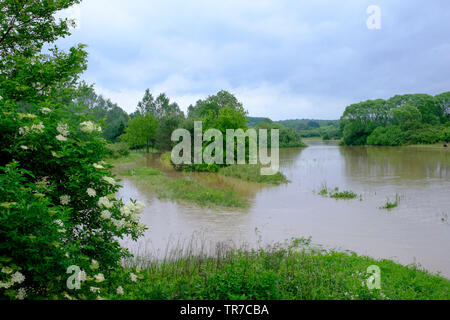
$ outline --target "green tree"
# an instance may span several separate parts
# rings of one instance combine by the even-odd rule
[[[158,125],[158,121],[152,114],[148,113],[141,116],[134,117],[136,118],[130,120],[128,127],[125,131],[125,134],[121,136],[121,139],[129,144],[130,147],[137,147],[146,146],[146,151],[148,154],[150,150],[150,146],[154,141],[155,135]]]

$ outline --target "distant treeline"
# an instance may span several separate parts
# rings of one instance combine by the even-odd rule
[[[434,96],[423,94],[417,94],[397,95],[387,100],[370,100],[350,105],[346,109],[340,121],[340,130],[343,136],[342,143],[346,145],[374,145],[395,146],[413,144],[429,144],[450,140],[450,91]]]
[[[321,137],[325,140],[336,139],[341,139],[341,133],[339,130],[339,120],[322,120],[300,119],[293,120],[273,121],[269,118],[257,117],[248,117],[249,123],[250,126],[255,127],[259,124],[264,122],[271,123],[295,130],[297,135],[303,138]]]

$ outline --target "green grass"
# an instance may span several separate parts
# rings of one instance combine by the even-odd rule
[[[278,185],[289,182],[283,174],[279,172],[273,175],[261,175],[261,165],[254,165],[246,164],[244,165],[233,165],[223,168],[219,170],[219,174],[224,176],[231,177],[251,182],[267,184]]]
[[[130,177],[131,176],[146,176],[159,175],[163,175],[164,173],[158,170],[150,168],[136,168],[134,169],[126,170],[121,172],[121,175],[124,176]]]
[[[126,264],[126,270],[135,272],[136,265],[140,267],[140,280],[136,283],[130,282],[126,273],[116,281],[123,286],[126,295],[112,298],[123,299],[152,300],[190,299],[199,300],[264,300],[268,299],[283,300],[320,300],[324,299],[343,300],[355,299],[360,300],[385,299],[402,300],[441,299],[450,300],[450,280],[431,274],[415,266],[403,266],[389,260],[378,260],[350,253],[320,250],[309,247],[303,239],[284,246],[279,245],[257,250],[238,250],[219,247],[211,255],[203,254],[193,255],[190,249],[177,251],[169,258],[158,260],[147,258],[139,258]],[[377,265],[381,271],[381,289],[369,290],[366,284],[369,277],[368,266]]]
[[[329,196],[330,198],[339,199],[349,200],[354,199],[358,197],[358,195],[352,191],[346,191],[348,190],[343,191],[339,191],[339,188],[337,187],[333,189],[328,189],[326,185],[327,184],[323,184],[318,192],[318,194],[325,197]]]
[[[132,180],[145,189],[155,194],[160,199],[168,199],[176,201],[185,201],[193,203],[203,207],[215,207],[238,208],[243,208],[247,207],[247,202],[243,199],[231,188],[214,188],[199,181],[189,175],[173,178],[166,175],[161,171],[150,168],[137,168],[121,171],[118,176],[125,176]]]

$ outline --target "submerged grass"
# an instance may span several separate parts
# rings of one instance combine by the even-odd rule
[[[289,183],[287,179],[282,173],[278,172],[273,175],[261,175],[262,164],[256,165],[247,164],[243,165],[233,165],[223,168],[219,170],[219,174],[224,176],[231,177],[251,182],[278,185],[285,183]]]
[[[403,266],[389,260],[378,260],[354,254],[312,248],[303,238],[289,243],[258,249],[235,249],[224,245],[216,247],[215,252],[194,254],[192,248],[177,249],[162,259],[153,259],[149,257],[139,257],[125,264],[128,271],[139,272],[140,281],[133,283],[125,278],[129,275],[124,273],[121,283],[125,292],[125,296],[111,297],[120,299],[155,300],[185,299],[204,300],[264,300],[268,299],[283,300],[316,300],[325,299],[348,300],[352,299],[363,300],[406,299],[410,300],[429,299],[450,299],[450,280],[431,274],[417,266]],[[377,265],[381,271],[381,289],[370,290],[366,284],[370,275],[367,267]]]
[[[394,202],[391,202],[389,198],[387,199],[386,204],[380,209],[384,209],[389,210],[398,207],[398,206],[400,202],[400,197],[397,193],[396,196],[396,197]]]
[[[208,185],[197,180],[189,175],[184,175],[180,177],[173,178],[168,176],[163,172],[152,168],[136,168],[120,171],[119,175],[127,177],[148,190],[156,194],[159,199],[169,199],[177,201],[187,201],[205,207],[246,208],[247,202],[242,198],[231,188],[224,189],[218,188],[212,188]]]
[[[318,192],[318,194],[325,197],[329,196],[330,198],[339,199],[349,200],[354,199],[358,197],[358,195],[352,191],[346,191],[348,190],[343,191],[339,191],[339,188],[337,187],[333,189],[329,189],[326,185],[327,184],[323,184]]]

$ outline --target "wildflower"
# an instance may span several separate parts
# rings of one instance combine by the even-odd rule
[[[19,283],[19,284],[23,282],[25,280],[25,276],[21,273],[18,271],[14,273],[11,277],[11,281],[14,283]]]
[[[46,115],[52,112],[52,110],[46,107],[45,107],[41,109],[41,112]]]
[[[111,212],[107,211],[109,210],[105,210],[101,212],[101,218],[105,220],[109,220],[110,219],[112,215]]]
[[[82,270],[81,270],[78,275],[78,279],[81,283],[82,282],[86,281],[87,277],[86,272]]]
[[[101,282],[105,281],[105,278],[103,274],[101,273],[100,273],[94,276],[94,278],[96,283],[101,283]]]
[[[68,205],[70,203],[71,197],[68,195],[64,195],[60,197],[60,201],[62,205]]]
[[[119,286],[116,291],[118,295],[123,295],[124,294],[124,290],[123,290],[122,286]]]
[[[110,201],[108,197],[101,197],[98,202],[98,206],[101,207],[103,206],[109,209],[113,207],[113,203]]]
[[[33,124],[31,128],[32,131],[36,133],[43,133],[43,131],[45,128],[45,127],[41,121],[39,124]]]
[[[14,285],[15,284],[11,281],[7,281],[9,282],[0,282],[0,288],[8,289]]]
[[[97,169],[104,169],[104,167],[100,164],[95,163],[94,165],[93,163],[93,167]]]
[[[99,268],[99,264],[98,261],[97,261],[93,259],[92,258],[90,268],[94,270],[98,269]]]
[[[61,158],[62,157],[55,152],[53,151],[51,152],[53,157],[57,158]]]
[[[57,127],[57,130],[62,136],[67,137],[69,134],[69,129],[67,124],[63,123],[59,123]]]
[[[132,273],[130,275],[130,279],[132,282],[136,282],[138,277],[136,277],[138,276]]]
[[[18,293],[15,298],[19,300],[24,300],[26,297],[26,292],[25,288],[20,288],[18,291]]]
[[[96,191],[94,189],[90,188],[87,189],[87,194],[91,197],[96,197]]]
[[[20,148],[24,150],[28,150],[30,149],[26,146],[22,145]]]
[[[13,269],[9,267],[3,267],[1,270],[1,272],[7,274],[11,274],[13,271]]]
[[[23,118],[33,119],[37,117],[36,115],[28,113],[24,114],[25,113],[20,113],[19,115],[19,119],[25,119]]]
[[[66,137],[62,135],[58,135],[57,137],[56,135],[56,139],[59,141],[64,142],[62,141],[67,141],[67,138]]]
[[[94,293],[100,293],[100,288],[96,287],[90,287],[90,291]]]
[[[82,132],[87,133],[89,134],[93,132],[96,128],[94,123],[90,121],[87,121],[80,124],[81,130]]]
[[[106,176],[102,178],[104,179],[103,180],[112,185],[115,185],[116,183],[115,179],[114,179],[110,177]]]
[[[112,219],[112,221],[114,225],[117,229],[121,229],[125,226],[126,222],[126,221],[122,219],[120,220],[118,220]]]
[[[28,134],[30,129],[27,126],[19,128],[19,134],[22,136],[26,135],[27,134]]]

